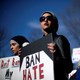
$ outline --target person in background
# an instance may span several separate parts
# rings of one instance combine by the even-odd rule
[[[14,54],[15,55],[16,55],[20,56],[21,50],[21,48],[29,44],[29,42],[24,36],[18,35],[19,36],[15,36],[11,38],[10,43],[10,48]]]
[[[58,35],[57,33],[58,29],[58,20],[56,16],[54,15],[55,14],[49,11],[46,11],[42,13],[39,20],[41,25],[42,30],[44,34],[44,36],[42,37],[49,35],[47,34],[52,33],[52,36],[53,42],[47,44],[47,47],[53,55],[54,56],[53,61],[54,59],[54,72],[55,80],[68,80],[68,73],[70,73],[72,71],[73,67],[72,60],[71,59],[70,44],[66,37],[62,35]]]

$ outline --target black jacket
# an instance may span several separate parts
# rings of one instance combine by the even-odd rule
[[[53,54],[54,56],[54,68],[55,80],[68,80],[68,73],[72,71],[73,67],[73,65],[71,59],[70,45],[70,44],[66,38],[67,37],[65,37],[62,35],[53,35],[53,42],[55,42],[55,43],[57,47],[56,46],[57,49],[55,53]]]

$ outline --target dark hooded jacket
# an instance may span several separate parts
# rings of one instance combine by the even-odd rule
[[[71,62],[71,57],[70,44],[66,38],[67,37],[65,37],[62,35],[53,35],[53,42],[55,42],[55,43],[57,47],[56,46],[57,49],[55,53],[53,54],[54,56],[54,68],[55,80],[68,80],[68,74],[72,71],[73,67],[72,60]]]

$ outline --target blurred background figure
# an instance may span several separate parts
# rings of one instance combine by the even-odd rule
[[[18,35],[19,36],[15,36],[11,38],[10,43],[10,48],[14,54],[15,55],[16,55],[20,56],[21,50],[21,48],[29,44],[29,42],[24,36]]]

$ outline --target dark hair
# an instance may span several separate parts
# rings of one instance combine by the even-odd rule
[[[54,15],[55,14],[49,11],[45,11],[44,14],[43,12],[41,16],[45,14],[45,13],[49,13],[53,18],[54,23],[54,27],[53,28],[56,33],[58,29],[58,20],[56,16]]]
[[[10,39],[16,41],[19,45],[19,47],[22,47],[23,43],[28,42],[29,42],[24,36],[18,35],[19,36],[15,36]]]

